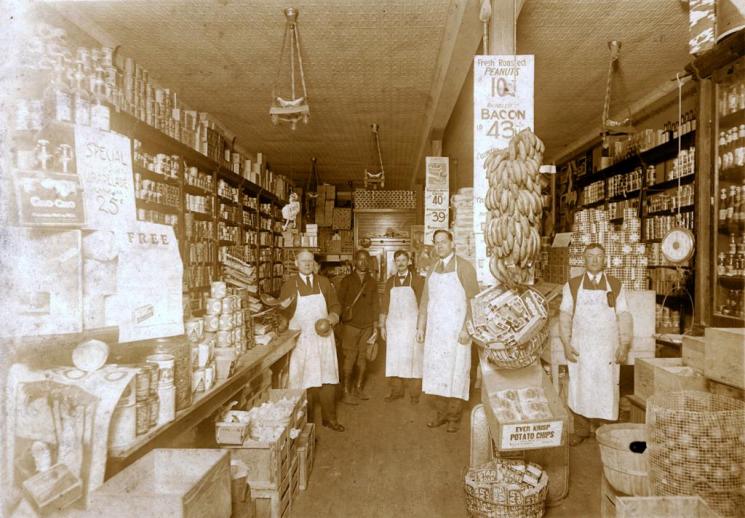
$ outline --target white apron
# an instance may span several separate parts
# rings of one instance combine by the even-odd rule
[[[571,345],[579,353],[578,362],[568,362],[569,382],[568,404],[572,411],[588,418],[597,418],[616,421],[618,417],[619,389],[619,377],[620,367],[615,361],[615,354],[619,341],[618,330],[615,309],[608,306],[606,290],[586,290],[580,285],[573,319]]]
[[[322,293],[305,296],[301,296],[298,291],[295,314],[289,324],[289,329],[301,331],[291,355],[289,367],[289,388],[296,389],[305,389],[313,387],[319,387],[323,384],[335,384],[339,382],[337,357],[333,332],[327,337],[320,337],[315,330],[315,323],[319,319],[328,317],[326,302]]]
[[[426,331],[424,347],[423,376],[423,392],[429,394],[463,399],[467,401],[469,397],[469,381],[471,358],[471,344],[463,345],[457,342],[467,314],[467,304],[465,291],[458,278],[456,261],[455,271],[448,273],[432,272],[427,282],[428,296]]]
[[[416,341],[418,307],[414,290],[410,286],[393,287],[390,292],[390,300],[388,313],[386,321],[386,367],[385,376],[390,377],[413,378],[422,378],[423,344]],[[407,278],[411,284],[410,273]]]

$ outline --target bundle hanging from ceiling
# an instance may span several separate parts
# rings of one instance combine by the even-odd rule
[[[302,59],[297,21],[299,11],[294,8],[286,8],[284,12],[286,19],[286,25],[275,79],[272,90],[272,104],[269,111],[273,125],[282,122],[289,122],[292,130],[296,129],[297,122],[301,120],[307,124],[309,120],[310,112]],[[286,48],[288,53],[290,84],[290,98],[288,99],[282,97],[279,91],[279,82],[282,69],[283,57],[286,53]],[[297,68],[302,88],[302,96],[296,97],[296,68]]]
[[[385,176],[380,145],[379,132],[379,127],[377,123],[372,123],[371,127],[375,148],[376,148],[379,168],[378,170],[373,170],[365,169],[365,176],[364,181],[365,189],[380,189],[384,188],[385,182]]]
[[[608,135],[621,135],[628,134],[633,132],[633,127],[629,118],[619,121],[609,119],[609,115],[611,99],[611,90],[613,74],[618,62],[619,55],[621,47],[621,42],[616,40],[607,42],[610,50],[610,60],[609,64],[604,102],[601,129],[602,127],[602,139],[603,147],[607,149],[609,145]]]

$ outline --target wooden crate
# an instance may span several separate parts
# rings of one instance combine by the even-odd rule
[[[616,501],[616,518],[637,518],[641,517],[660,518],[666,517],[685,518],[714,518],[718,517],[700,496],[655,496],[643,497],[617,496]]]
[[[298,441],[297,449],[298,461],[298,467],[299,489],[303,490],[307,489],[309,479],[313,464],[315,449],[315,423],[308,423],[305,427]]]
[[[646,423],[646,405],[645,401],[637,396],[633,395],[628,395],[627,399],[631,405],[629,423]]]
[[[231,476],[229,454],[226,450],[204,449],[154,449],[107,481],[91,495],[91,516],[127,517],[136,516],[196,517],[213,516],[229,516],[231,512]]]
[[[415,209],[416,207],[414,191],[378,190],[371,190],[357,189],[354,193],[354,205],[356,209]]]
[[[606,479],[604,475],[602,475],[601,487],[601,491],[600,514],[601,518],[616,518],[616,501],[619,496],[627,496],[615,490]]]
[[[285,478],[277,489],[264,489],[251,487],[251,495],[255,505],[256,513],[256,518],[283,518],[289,512],[291,499],[290,484],[289,476]]]
[[[350,230],[352,227],[352,208],[339,208],[337,207],[333,209],[332,226],[333,230]]]
[[[706,328],[705,333],[705,359],[704,372],[706,377],[738,388],[745,389],[745,328]]]
[[[634,374],[634,394],[644,400],[657,393],[684,390],[706,390],[705,378],[698,373],[693,376],[682,375],[680,370],[684,367],[681,358],[638,358],[635,363]]]
[[[745,401],[745,390],[715,381],[716,380],[707,380],[708,391],[713,394],[721,395],[724,396],[743,401]]]
[[[704,372],[705,337],[697,337],[684,335],[682,339],[682,354],[683,364],[697,369]]]

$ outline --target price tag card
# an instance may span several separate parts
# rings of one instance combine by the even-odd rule
[[[75,126],[76,165],[83,187],[86,221],[85,228],[101,230],[126,230],[128,225],[136,222],[136,211],[130,139],[120,134],[83,126]]]
[[[448,229],[449,219],[449,159],[445,157],[426,157],[426,182],[424,195],[425,215],[425,225],[424,244],[429,245],[433,243],[433,234],[436,229]]]

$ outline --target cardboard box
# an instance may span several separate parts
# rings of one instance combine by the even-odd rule
[[[351,229],[352,221],[352,208],[334,208],[333,211],[332,221],[332,225],[333,229],[338,230],[347,230]]]
[[[691,390],[706,391],[706,380],[698,370],[690,374],[691,369],[683,365],[682,358],[652,358],[644,359],[640,358],[635,362],[634,377],[634,394],[645,400],[658,393]]]
[[[229,455],[226,450],[204,449],[154,449],[107,481],[91,495],[91,516],[124,517],[136,516],[201,517],[206,516],[229,516],[231,512],[231,477]]]
[[[682,339],[682,356],[683,364],[699,370],[704,371],[705,338],[684,335]]]
[[[482,373],[482,400],[490,426],[495,448],[501,451],[526,450],[560,446],[564,444],[568,428],[568,413],[554,388],[538,361],[525,369],[509,370],[497,370],[482,354],[480,361]],[[491,403],[492,397],[502,390],[510,389],[515,390],[529,387],[541,387],[546,397],[553,417],[548,419],[534,420],[527,420],[511,423],[503,423],[497,419]]]
[[[707,382],[708,391],[713,394],[720,395],[745,402],[745,390],[741,389],[709,379]]]
[[[705,333],[705,357],[704,374],[709,378],[745,390],[745,328],[706,328]]]
[[[324,220],[327,226],[331,226],[333,222],[334,203],[335,204],[334,200],[329,200],[327,199],[325,203],[325,207]]]

